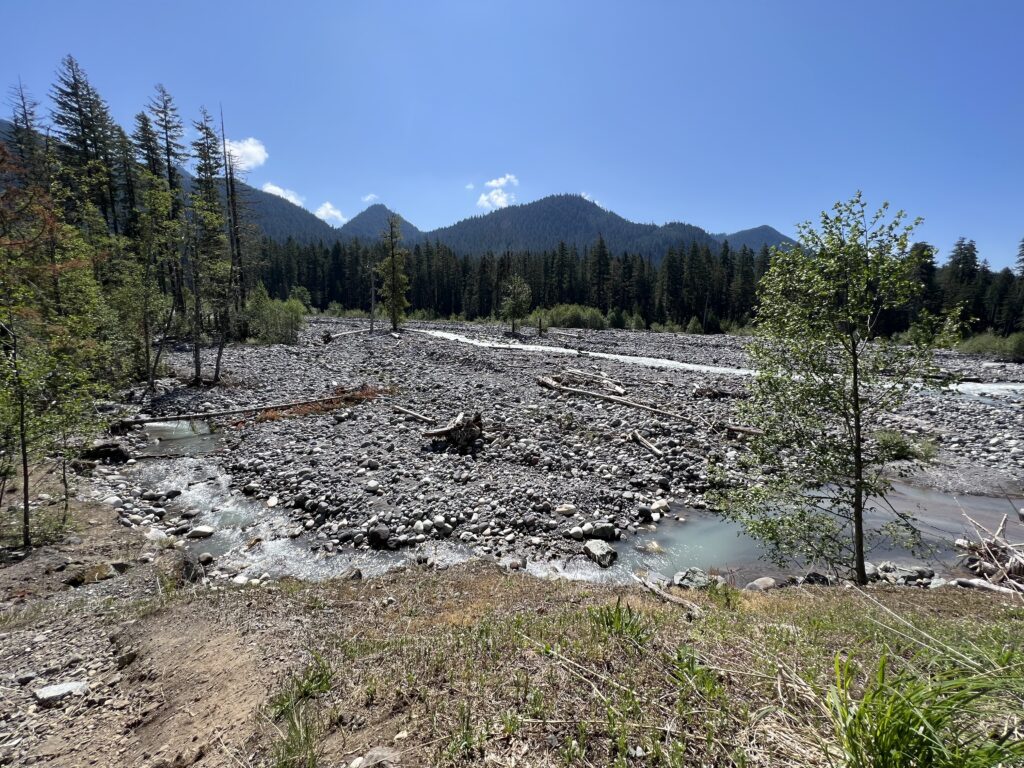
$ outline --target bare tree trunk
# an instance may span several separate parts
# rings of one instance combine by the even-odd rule
[[[166,336],[169,331],[175,312],[175,306],[172,301],[167,320],[165,323],[153,362],[152,367],[148,374],[149,388],[152,391],[155,387],[155,375],[158,368]]]
[[[192,265],[193,289],[193,327],[192,331],[193,341],[194,384],[199,387],[202,383],[200,346],[202,331],[202,309],[201,294],[199,282],[198,253],[193,253]]]
[[[859,388],[859,349],[856,337],[851,334],[852,388],[851,397],[853,413],[854,498],[853,507],[855,575],[856,583],[863,585],[867,583],[865,562],[863,520],[865,503],[864,494],[864,475],[861,402]]]

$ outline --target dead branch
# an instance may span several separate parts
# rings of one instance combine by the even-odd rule
[[[543,387],[556,391],[591,397],[602,400],[643,410],[663,416],[682,420],[689,421],[685,416],[648,405],[636,402],[617,395],[611,395],[562,385],[550,377],[539,376],[536,382]]]
[[[632,578],[638,583],[661,599],[667,602],[687,608],[687,615],[688,619],[692,619],[701,618],[704,614],[704,610],[699,606],[691,601],[685,599],[668,593],[658,587],[651,581],[643,578],[636,574],[632,574]]]
[[[642,436],[639,431],[635,430],[629,434],[631,440],[642,446],[656,457],[661,458],[664,456],[664,452],[658,448]]]
[[[412,417],[419,421],[429,424],[436,424],[436,419],[424,415],[412,410],[394,404],[393,408],[395,412],[401,413]]]

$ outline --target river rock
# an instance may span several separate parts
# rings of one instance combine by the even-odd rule
[[[187,532],[186,537],[190,539],[201,539],[210,537],[215,533],[215,529],[211,526],[201,525],[192,528]]]
[[[47,686],[34,690],[33,694],[37,702],[44,707],[50,707],[54,706],[69,696],[84,696],[89,690],[89,685],[87,681],[73,681]]]
[[[703,569],[692,567],[676,573],[672,579],[673,586],[689,589],[702,589],[711,585],[712,581],[708,574]]]
[[[617,552],[606,541],[598,539],[590,539],[584,545],[583,550],[585,555],[603,568],[608,568],[617,560]]]
[[[774,578],[765,576],[748,583],[744,589],[751,591],[765,591],[777,587],[777,582]]]
[[[386,548],[391,537],[391,529],[385,524],[381,523],[371,527],[367,533],[367,541],[372,548],[379,549]]]
[[[616,528],[612,523],[604,521],[594,522],[590,535],[596,538],[607,541],[611,541],[618,538]]]

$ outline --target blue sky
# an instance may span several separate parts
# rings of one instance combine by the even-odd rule
[[[1011,264],[1024,231],[1024,61],[1020,53],[1024,1],[828,2],[821,0],[765,2],[530,2],[71,2],[2,0],[1,76],[10,85],[19,75],[35,96],[44,98],[62,55],[72,52],[125,125],[162,81],[190,119],[201,105],[224,107],[229,137],[246,144],[250,184],[291,191],[306,207],[337,223],[378,199],[426,230],[501,206],[561,192],[586,193],[610,209],[636,221],[686,221],[720,232],[768,223],[791,235],[795,225],[861,188],[872,203],[885,200],[927,220],[919,233],[946,254],[959,235],[977,240],[981,255],[997,267]]]

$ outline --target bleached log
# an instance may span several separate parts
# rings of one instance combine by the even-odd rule
[[[436,420],[435,419],[398,405],[393,406],[394,411],[410,416],[424,423],[431,424],[435,424]]]
[[[704,615],[704,611],[701,607],[689,600],[667,593],[652,582],[643,578],[636,574],[632,574],[632,578],[643,587],[664,601],[687,608],[688,618],[700,618]]]
[[[635,430],[630,433],[630,438],[635,442],[643,447],[655,456],[661,459],[665,453],[642,436],[639,431]]]

